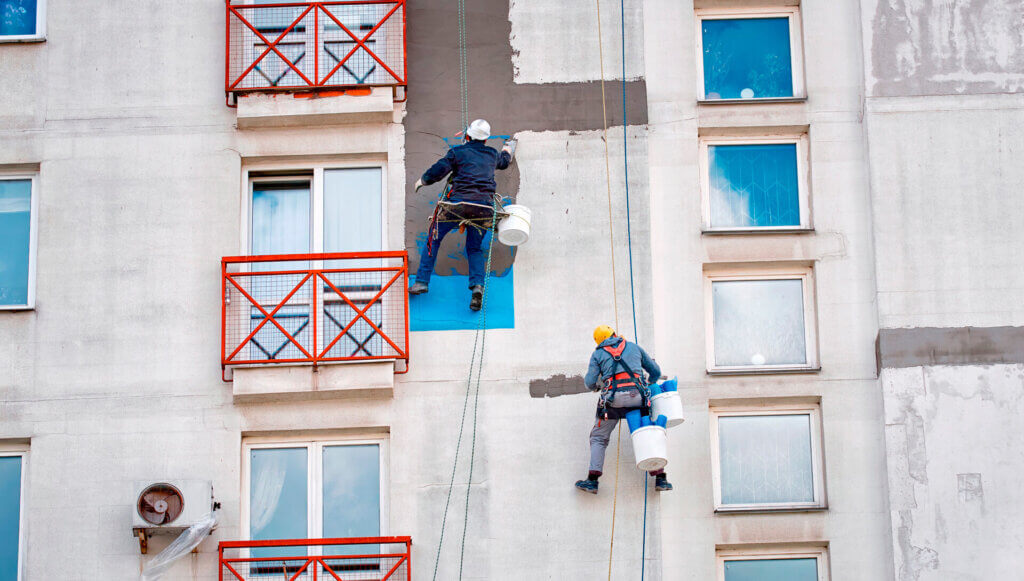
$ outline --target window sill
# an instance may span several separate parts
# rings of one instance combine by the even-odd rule
[[[800,97],[782,97],[774,98],[752,99],[698,99],[697,102],[700,105],[720,105],[743,104],[783,103],[800,103],[808,101],[805,95]]]
[[[815,512],[824,512],[828,511],[827,505],[819,505],[815,506],[794,506],[772,507],[745,507],[739,508],[719,507],[714,510],[715,514],[727,515],[736,514],[753,514],[776,513]]]
[[[821,366],[817,367],[784,367],[762,368],[749,368],[751,369],[735,368],[711,369],[706,371],[707,375],[716,376],[760,375],[804,374],[812,374],[821,372]]]
[[[46,41],[46,36],[17,36],[8,37],[0,36],[0,44],[29,43],[41,43]]]
[[[784,228],[752,228],[730,229],[702,229],[702,235],[713,236],[740,235],[755,235],[788,234],[810,234],[815,232],[814,228],[792,227]]]
[[[0,307],[0,312],[18,312],[35,311],[35,306],[33,305],[4,305]]]

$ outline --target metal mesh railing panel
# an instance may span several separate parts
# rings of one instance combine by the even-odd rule
[[[401,543],[401,539],[380,537],[380,542],[370,542],[379,538],[353,539],[330,539],[335,542],[347,542],[341,545],[326,545],[323,540],[315,539],[309,540],[309,545],[295,544],[307,541],[288,541],[292,546],[276,546],[274,541],[251,541],[226,543],[233,546],[220,549],[220,574],[222,579],[230,581],[272,581],[276,580],[313,581],[407,581],[411,580],[410,541]]]
[[[333,2],[271,3],[265,0],[257,3],[230,3],[228,10],[226,91],[236,91],[372,86],[406,85],[405,0],[384,0],[344,3]]]
[[[317,255],[308,255],[309,260],[240,263],[230,265],[237,271],[224,271],[223,335],[224,365],[387,359],[407,359],[408,303],[406,293],[407,269],[404,257],[316,260]]]

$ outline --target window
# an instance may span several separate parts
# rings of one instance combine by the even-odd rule
[[[20,574],[23,550],[24,528],[24,500],[25,462],[27,451],[0,451],[0,581],[17,581],[21,578]]]
[[[699,92],[701,101],[804,98],[799,15],[797,8],[775,10],[701,11],[697,12],[698,66]]]
[[[35,192],[36,177],[31,175],[0,175],[0,309],[16,309],[33,308],[35,300],[35,251],[37,202]]]
[[[43,40],[45,32],[45,24],[43,16],[45,12],[45,0],[0,0],[0,42],[9,41]]]
[[[718,552],[718,571],[717,580],[722,581],[828,581],[827,550],[823,547],[801,547],[781,549],[752,549],[724,550]]]
[[[756,270],[732,270],[706,273],[707,363],[709,373],[792,372],[818,370],[814,317],[812,271],[810,267],[763,267]]]
[[[701,138],[701,187],[705,230],[711,232],[750,231],[788,231],[810,228],[808,191],[807,137],[803,136],[760,138]]]
[[[381,536],[387,522],[386,481],[386,441],[379,439],[353,440],[332,441],[248,442],[244,448],[243,472],[246,476],[243,493],[246,504],[243,514],[243,532],[252,540],[322,538],[369,537]],[[296,556],[295,547],[253,548],[251,557],[267,557]],[[328,554],[343,554],[358,547],[323,547]],[[310,551],[321,549],[310,547]]]
[[[779,404],[772,406],[711,408],[712,449],[714,465],[716,511],[783,510],[825,508],[823,481],[819,409],[817,404]]]
[[[385,202],[383,166],[364,167],[320,167],[284,175],[250,177],[250,199],[249,250],[252,255],[303,253],[381,251],[385,243],[383,210]]]

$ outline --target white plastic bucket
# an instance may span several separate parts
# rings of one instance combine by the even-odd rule
[[[501,220],[498,224],[498,238],[501,243],[510,246],[517,246],[526,243],[530,235],[532,213],[529,208],[521,205],[509,204],[502,209],[510,215]]]
[[[631,437],[636,461],[636,465],[638,469],[646,471],[660,470],[667,465],[667,434],[666,429],[659,426],[653,425],[639,428],[631,433]]]
[[[651,404],[651,411],[650,418],[655,419],[663,415],[667,418],[667,427],[673,427],[684,422],[682,401],[677,392],[663,392],[652,397]]]

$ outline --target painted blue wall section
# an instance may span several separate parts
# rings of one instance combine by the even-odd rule
[[[470,293],[468,289],[468,276],[456,275],[442,276],[436,273],[431,278],[428,294],[410,295],[410,331],[460,330],[477,328],[479,313],[469,309]],[[513,274],[510,268],[507,273],[499,276],[492,274],[487,283],[487,312],[486,329],[514,328]],[[412,282],[416,277],[409,277]]]

